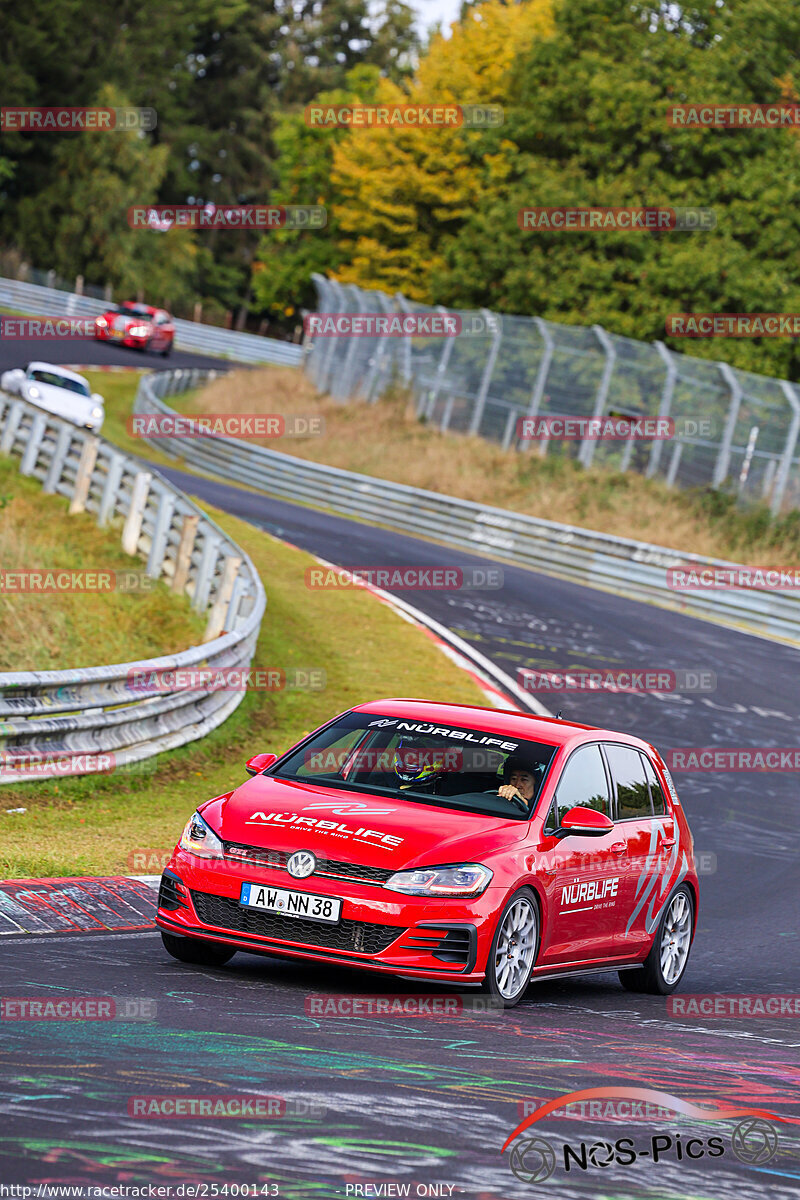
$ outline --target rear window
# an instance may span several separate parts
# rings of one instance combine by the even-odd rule
[[[618,744],[608,744],[604,747],[611,771],[616,791],[617,807],[617,819],[621,820],[651,816],[652,812],[649,787],[642,755],[635,748]]]

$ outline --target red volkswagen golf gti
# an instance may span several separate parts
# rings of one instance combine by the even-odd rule
[[[585,725],[491,709],[396,699],[362,705],[325,724],[280,757],[261,753],[246,764],[252,778],[227,794],[208,800],[190,817],[161,881],[157,920],[167,952],[184,962],[218,967],[238,950],[356,966],[410,978],[480,986],[508,1007],[519,1002],[532,980],[614,969],[628,990],[668,994],[684,974],[696,924],[698,893],[691,834],[668,770],[655,748],[633,737]]]

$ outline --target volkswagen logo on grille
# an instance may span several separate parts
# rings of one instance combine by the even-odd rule
[[[288,872],[294,877],[300,879],[305,878],[311,875],[315,869],[316,865],[316,859],[312,852],[305,851],[300,851],[291,855],[287,863]]]

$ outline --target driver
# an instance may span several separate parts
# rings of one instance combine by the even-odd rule
[[[498,790],[498,796],[513,803],[527,813],[532,812],[532,804],[536,790],[537,776],[541,765],[531,763],[524,759],[511,755],[505,762],[503,774],[504,782]]]

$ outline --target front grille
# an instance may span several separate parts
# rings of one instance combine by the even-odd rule
[[[394,872],[389,870],[336,860],[318,858],[314,874],[335,878],[351,879],[383,886]],[[251,846],[246,844],[227,842],[223,844],[225,856],[243,862],[280,869],[285,869],[289,858],[294,851],[282,851]]]
[[[191,896],[197,914],[204,923],[221,929],[307,945],[368,954],[377,954],[384,950],[398,937],[405,932],[404,928],[342,919],[337,925],[330,925],[242,907],[236,900],[193,890]]]

